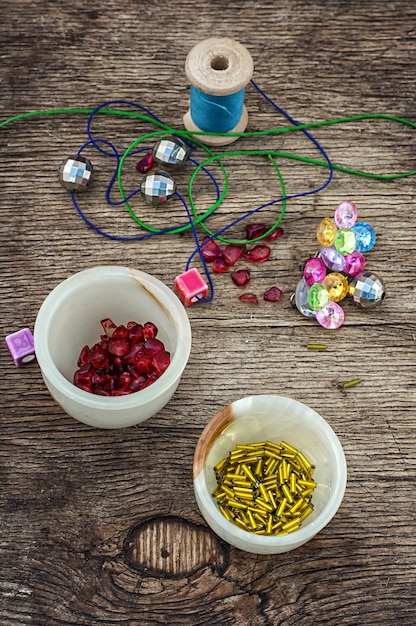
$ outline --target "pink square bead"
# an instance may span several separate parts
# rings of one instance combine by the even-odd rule
[[[28,328],[24,328],[9,335],[5,339],[6,343],[16,366],[21,366],[33,361],[35,357],[34,339],[31,330]]]
[[[208,292],[208,286],[197,268],[193,268],[179,275],[175,278],[174,285],[175,290],[184,304],[187,306],[191,306],[193,304],[206,297]]]

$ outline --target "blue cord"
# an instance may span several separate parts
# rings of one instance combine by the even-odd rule
[[[289,200],[316,194],[325,189],[333,179],[333,167],[330,158],[319,142],[305,129],[300,129],[322,154],[329,167],[328,179],[321,185],[315,189],[281,197],[262,204],[256,208],[249,211],[208,237],[204,237],[204,241],[200,243],[197,231],[188,205],[184,197],[177,190],[175,195],[179,198],[185,209],[196,245],[195,249],[189,257],[186,264],[186,270],[188,270],[196,254],[198,253],[209,284],[210,296],[206,299],[200,299],[201,302],[211,302],[214,297],[214,287],[210,272],[205,261],[202,250],[206,244],[218,237],[237,224],[267,207]],[[116,166],[106,191],[106,202],[114,207],[124,204],[141,191],[139,187],[122,200],[116,202],[111,199],[111,192],[117,177],[122,155],[110,141],[93,137],[91,128],[95,115],[103,108],[115,104],[123,104],[137,109],[143,112],[162,126],[167,126],[154,114],[150,110],[143,106],[127,100],[111,100],[101,104],[92,111],[87,120],[87,134],[89,139],[78,151],[79,156],[87,147],[92,146],[98,151],[105,155],[116,159]],[[83,212],[79,206],[74,190],[71,194],[72,201],[78,213],[88,226],[101,235],[112,240],[123,241],[141,241],[160,234],[165,234],[176,230],[178,225],[132,237],[112,235],[97,227]],[[293,117],[274,102],[252,79],[251,84],[268,103],[295,126],[302,126]],[[206,167],[202,167],[203,172],[208,175],[215,187],[217,203],[221,195],[219,185],[215,177]],[[141,148],[131,152],[131,156],[149,150],[149,148]],[[195,149],[195,145],[181,137],[191,149],[191,151]],[[192,158],[188,158],[194,165],[199,166],[198,162]],[[112,152],[102,149],[102,145],[108,147]]]

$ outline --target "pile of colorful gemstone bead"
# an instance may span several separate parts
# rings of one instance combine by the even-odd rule
[[[357,208],[351,200],[344,200],[337,207],[333,218],[326,217],[318,224],[317,237],[321,249],[305,263],[303,277],[299,282],[292,300],[299,312],[308,317],[314,317],[326,329],[337,329],[344,323],[344,310],[339,304],[347,295],[351,295],[354,302],[365,308],[373,306],[381,302],[385,296],[385,286],[377,275],[366,270],[366,262],[364,254],[373,248],[377,239],[374,230],[370,224],[357,221]]]

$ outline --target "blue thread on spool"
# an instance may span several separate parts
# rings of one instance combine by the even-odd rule
[[[205,143],[219,146],[231,143],[239,137],[233,136],[227,136],[226,133],[235,133],[244,132],[248,121],[248,114],[244,104],[245,88],[251,78],[253,71],[253,62],[251,56],[244,46],[234,40],[227,38],[210,38],[199,43],[190,52],[187,57],[185,66],[186,74],[191,84],[190,110],[184,115],[184,125],[187,130],[196,132],[201,131],[215,133],[225,133],[221,135],[199,136],[195,134],[196,138]]]
[[[190,114],[194,122],[202,131],[211,132],[226,133],[232,130],[239,122],[244,104],[245,87],[234,94],[223,96],[216,96],[204,93],[193,86],[191,87]]]

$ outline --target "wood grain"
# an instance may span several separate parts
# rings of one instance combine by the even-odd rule
[[[1,438],[0,445],[0,623],[6,626],[116,625],[227,626],[413,625],[416,620],[416,554],[414,496],[416,474],[414,269],[416,240],[414,177],[384,182],[336,171],[330,184],[322,193],[289,200],[283,223],[284,235],[273,244],[269,262],[252,268],[252,287],[259,295],[274,283],[284,291],[283,301],[243,307],[228,274],[214,275],[215,297],[212,303],[188,308],[194,338],[191,356],[177,392],[160,414],[132,429],[105,431],[89,428],[65,415],[49,395],[36,364],[15,368],[4,343],[0,349],[0,374],[4,382],[0,399]],[[189,87],[184,70],[186,55],[196,43],[211,36],[232,37],[246,46],[254,60],[254,81],[296,120],[303,123],[371,113],[391,114],[415,121],[416,7],[410,2],[319,0],[153,2],[107,0],[98,4],[3,0],[0,28],[0,122],[20,113],[72,108],[91,109],[108,100],[131,100],[147,107],[174,128],[182,128],[182,118],[189,105]],[[224,406],[247,394],[278,393],[304,401],[327,419],[343,443],[348,465],[348,483],[344,501],[331,523],[302,548],[279,556],[259,556],[235,550],[210,531],[198,511],[192,487],[192,461],[196,442],[208,420]],[[100,264],[131,265],[152,273],[171,287],[195,247],[191,232],[128,243],[104,238],[86,226],[57,180],[58,165],[86,141],[86,114],[58,114],[26,118],[0,127],[1,336],[27,326],[32,328],[40,305],[53,287],[76,271]],[[316,251],[315,225],[344,198],[355,200],[361,218],[374,225],[378,243],[367,256],[368,266],[385,280],[388,296],[381,307],[366,311],[346,302],[346,323],[332,334],[293,310],[289,298],[301,275],[304,261]],[[357,121],[313,130],[334,163],[346,168],[386,174],[415,170],[414,131],[391,121]],[[278,180],[264,157],[231,158],[225,161],[230,180],[228,196],[208,224],[214,231],[279,194]],[[93,190],[80,199],[81,209],[102,229],[130,237],[140,232],[125,210],[105,203],[105,190],[115,164],[107,156],[92,153],[97,176]],[[102,115],[93,121],[94,136],[113,141],[121,152],[151,127],[138,120]],[[324,183],[329,172],[321,167],[278,158],[288,195],[312,190]],[[234,148],[266,148],[320,159],[309,140],[298,132],[237,142]],[[284,127],[288,122],[249,85],[245,96],[250,130]],[[155,228],[186,220],[178,202],[156,211],[136,201],[131,204]],[[194,185],[198,212],[211,206],[215,193],[209,178],[199,175]],[[126,189],[134,189],[137,183],[133,169],[124,173]],[[178,187],[186,193],[189,169],[178,174]],[[276,207],[261,212],[261,221],[276,219]],[[324,352],[307,351],[308,342],[327,344]],[[343,382],[359,377],[360,385],[344,390]],[[241,224],[226,235],[243,237]]]

